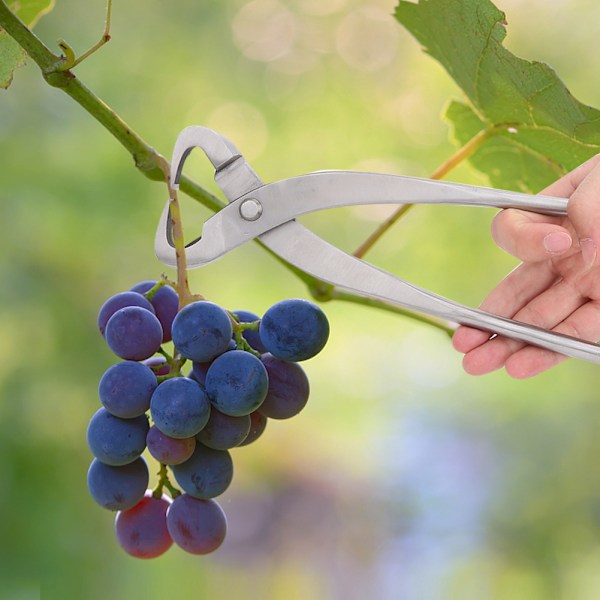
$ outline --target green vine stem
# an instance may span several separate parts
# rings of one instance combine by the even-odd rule
[[[167,466],[160,462],[160,469],[158,473],[159,478],[157,484],[152,493],[154,498],[161,498],[163,493],[163,489],[166,487],[170,494],[173,499],[180,495],[181,495],[181,491],[174,486],[171,482],[169,478]]]

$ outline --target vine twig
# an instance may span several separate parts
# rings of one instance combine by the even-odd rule
[[[485,142],[499,131],[500,127],[490,127],[479,132],[434,171],[430,178],[437,180],[443,179],[447,174],[461,163],[473,155]],[[360,259],[376,244],[391,227],[411,209],[415,205],[409,203],[401,206],[375,229],[375,230],[352,254]]]
[[[94,53],[104,45],[111,39],[110,31],[112,4],[112,0],[107,0],[107,13],[104,31],[99,41],[93,46],[77,58],[71,46],[62,38],[58,40],[58,45],[65,54],[65,60],[59,70],[68,70],[75,67]]]

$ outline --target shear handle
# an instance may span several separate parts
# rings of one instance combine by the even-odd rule
[[[348,171],[322,171],[292,178],[261,186],[243,195],[218,212],[204,223],[201,240],[196,243],[200,245],[192,254],[195,265],[206,264],[235,248],[303,214],[338,207],[371,204],[446,204],[521,209],[556,216],[566,216],[568,199],[549,196],[536,195],[395,175]]]

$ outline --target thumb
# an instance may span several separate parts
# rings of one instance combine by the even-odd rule
[[[497,214],[492,223],[492,236],[497,245],[504,250],[524,262],[537,262],[566,253],[571,247],[573,242],[569,231],[560,225],[561,219],[557,217],[550,217],[535,213],[512,209],[506,209]]]
[[[568,205],[568,215],[576,233],[584,262],[589,268],[597,263],[598,250],[600,246],[600,164],[587,174],[571,195]]]

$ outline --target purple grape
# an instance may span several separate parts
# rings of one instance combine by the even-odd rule
[[[242,335],[253,349],[262,354],[268,351],[267,350],[261,341],[259,331],[249,330],[245,330]],[[246,323],[260,321],[260,317],[249,311],[241,310],[237,310],[232,313],[237,316],[241,323]]]
[[[207,372],[205,385],[207,394],[212,404],[219,410],[227,415],[236,416],[248,415],[259,407],[267,394],[268,386],[268,377],[266,369],[260,360],[251,353],[239,350],[235,350],[223,354],[214,360]]]
[[[205,301],[198,301],[190,304],[181,309],[173,321],[172,328],[173,343],[182,356],[196,362],[209,362],[227,350],[233,334],[232,324],[229,316],[224,309],[213,303]]]
[[[185,551],[198,555],[207,554],[216,550],[222,543],[226,535],[227,523],[225,515],[219,504],[214,499],[198,499],[187,494],[183,494],[174,499],[167,512],[167,527],[172,540]]]
[[[154,424],[147,433],[146,443],[150,453],[158,462],[168,465],[180,464],[190,458],[195,448],[196,442],[194,437],[178,439],[163,434]]]
[[[136,505],[143,497],[149,482],[149,473],[145,460],[141,457],[131,463],[118,467],[106,465],[97,459],[93,460],[87,473],[87,483],[90,494],[94,500],[102,507],[109,510],[126,510]]]
[[[266,368],[269,379],[269,386],[267,395],[264,401],[258,409],[260,413],[269,418],[286,419],[297,415],[307,403],[309,395],[309,381],[302,367],[296,363],[284,361],[269,354],[265,354],[260,357]]]
[[[239,445],[249,434],[251,423],[250,415],[238,416],[233,416],[227,415],[212,407],[210,417],[205,427],[197,434],[196,439],[207,447],[219,450],[226,450]]]
[[[115,519],[115,532],[117,540],[121,547],[130,555],[137,558],[154,558],[163,554],[170,548],[173,542],[167,527],[167,512],[171,503],[170,498],[164,494],[161,498],[153,498],[152,491],[148,490],[140,501],[133,507],[127,510],[118,512]]]
[[[103,375],[99,383],[99,397],[104,407],[115,416],[123,418],[133,418],[144,414],[149,408],[151,396],[157,386],[157,381],[154,372],[148,367],[135,361],[125,361],[111,366]]]
[[[153,372],[157,376],[164,376],[169,374],[171,368],[167,361],[165,357],[161,355],[156,355],[158,356],[153,356],[143,361],[143,364],[149,367]]]
[[[265,313],[261,321],[260,330],[260,336],[264,345],[271,354],[280,359],[295,362],[306,360],[316,355],[326,344],[329,334],[329,324],[323,311],[313,303],[302,299],[287,299],[279,302],[270,307]]]
[[[119,293],[111,297],[104,303],[100,309],[98,317],[98,326],[102,335],[104,335],[107,322],[114,313],[119,309],[131,306],[138,306],[154,313],[154,309],[151,303],[143,296],[137,292],[130,291]]]
[[[102,406],[91,418],[87,431],[87,439],[90,449],[96,458],[109,466],[123,466],[136,460],[142,453],[146,446],[146,438],[149,428],[148,420],[145,414],[134,418],[123,419],[113,415]]]
[[[185,377],[176,377],[166,380],[156,389],[152,396],[150,404],[151,415],[155,425],[165,434],[178,439],[194,437],[206,424],[210,414],[210,403],[204,391],[196,381]]]
[[[250,444],[254,442],[262,435],[265,430],[267,425],[268,419],[257,410],[249,415],[251,419],[251,426],[248,435],[238,446],[239,447],[245,446]]]
[[[172,323],[178,311],[179,297],[175,290],[170,285],[165,285],[156,291],[150,301],[161,324],[163,331],[163,344],[171,340],[171,331]],[[132,287],[131,291],[143,294],[156,285],[157,281],[143,281]]]
[[[118,310],[109,318],[105,331],[105,338],[112,351],[118,356],[127,360],[141,361],[150,357],[157,352],[161,344],[163,335],[160,323],[153,313],[143,308],[130,306]]]
[[[229,452],[212,449],[197,443],[192,457],[185,462],[171,467],[175,478],[184,491],[197,498],[207,499],[215,497],[223,493],[231,483],[233,476],[233,463]]]

